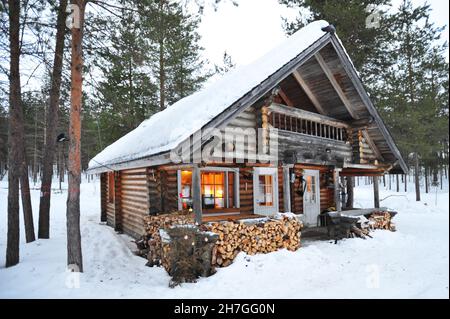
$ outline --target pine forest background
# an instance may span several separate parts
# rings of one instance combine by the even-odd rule
[[[204,3],[197,1],[145,0],[141,1],[117,0],[113,1],[91,1],[87,9],[84,33],[84,69],[81,156],[83,170],[94,155],[160,110],[201,88],[211,76],[225,73],[234,66],[232,59],[225,51],[222,65],[214,65],[204,58],[198,31]],[[412,170],[416,169],[427,186],[439,185],[441,175],[447,176],[449,150],[448,63],[446,59],[447,43],[441,39],[444,26],[437,26],[430,22],[430,5],[414,6],[410,0],[404,0],[399,7],[392,8],[389,0],[278,0],[283,5],[297,9],[299,13],[296,19],[283,19],[283,26],[288,36],[309,22],[318,19],[324,19],[335,25],[337,32],[359,72],[363,82]],[[62,1],[50,0],[21,0],[20,28],[21,60],[22,101],[24,117],[26,155],[30,174],[36,183],[41,177],[43,156],[47,130],[46,126],[49,106],[58,7]],[[9,23],[7,1],[1,0],[0,8],[0,178],[6,174],[8,166],[9,57]],[[66,28],[57,132],[67,134],[69,119],[70,97],[70,33]],[[63,179],[67,160],[67,143],[57,143],[55,158],[55,172]],[[378,14],[377,27],[366,28],[366,20],[369,14]],[[199,10],[187,10],[194,2]]]

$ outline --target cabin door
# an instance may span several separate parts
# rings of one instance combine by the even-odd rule
[[[259,167],[254,169],[254,213],[267,216],[276,214],[278,211],[278,183],[277,168]]]
[[[317,226],[318,222],[318,218],[320,211],[320,191],[319,174],[319,170],[304,170],[303,176],[304,180],[303,210],[304,214],[304,221],[307,226]]]

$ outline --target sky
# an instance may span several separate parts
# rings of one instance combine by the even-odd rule
[[[282,28],[282,21],[281,17],[292,18],[296,16],[298,10],[287,8],[279,4],[277,0],[239,0],[237,8],[231,1],[223,0],[216,11],[211,7],[206,7],[200,26],[199,32],[202,37],[201,43],[205,50],[205,57],[213,63],[221,64],[225,50],[229,54],[236,65],[248,64],[282,42],[286,37]],[[431,17],[435,24],[440,26],[449,24],[449,0],[427,0],[432,8]],[[398,7],[402,0],[393,0],[393,6]],[[423,4],[425,0],[413,0],[415,5]],[[447,28],[443,36],[448,40],[449,33]]]

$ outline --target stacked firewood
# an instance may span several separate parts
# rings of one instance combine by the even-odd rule
[[[369,219],[370,223],[370,227],[373,229],[383,229],[387,230],[394,231],[396,230],[395,225],[392,221],[392,217],[390,213],[389,212],[385,212],[379,211],[381,212],[375,212],[370,215]]]
[[[295,218],[291,218],[283,216],[279,219],[273,219],[256,222],[245,222],[240,221],[218,222],[209,224],[205,226],[208,230],[218,234],[219,237],[213,249],[212,256],[212,264],[216,266],[225,267],[231,264],[238,253],[242,251],[250,255],[273,252],[279,249],[285,248],[291,251],[297,250],[300,246],[300,231],[302,227],[302,223]]]
[[[357,237],[365,239],[367,237],[373,238],[372,237],[369,232],[376,229],[382,229],[386,230],[395,231],[395,225],[392,221],[392,215],[388,212],[378,211],[380,212],[374,212],[370,214],[367,219],[365,216],[360,216],[356,224],[352,225],[350,229],[349,237]]]
[[[192,214],[188,214],[181,212],[166,214],[151,216],[146,216],[144,219],[146,233],[140,241],[145,249],[141,249],[141,255],[146,254],[147,256],[149,266],[160,265],[163,258],[162,259],[163,248],[160,230],[167,229],[174,225],[181,225],[194,224],[194,218]]]

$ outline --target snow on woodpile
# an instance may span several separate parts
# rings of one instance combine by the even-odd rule
[[[88,168],[92,169],[106,165],[136,159],[171,150],[201,128],[231,105],[306,49],[326,34],[321,28],[328,26],[326,21],[320,20],[309,24],[295,33],[279,46],[251,64],[239,67],[228,73],[218,80],[199,91],[179,101],[141,123],[138,127],[107,147],[90,161]]]

